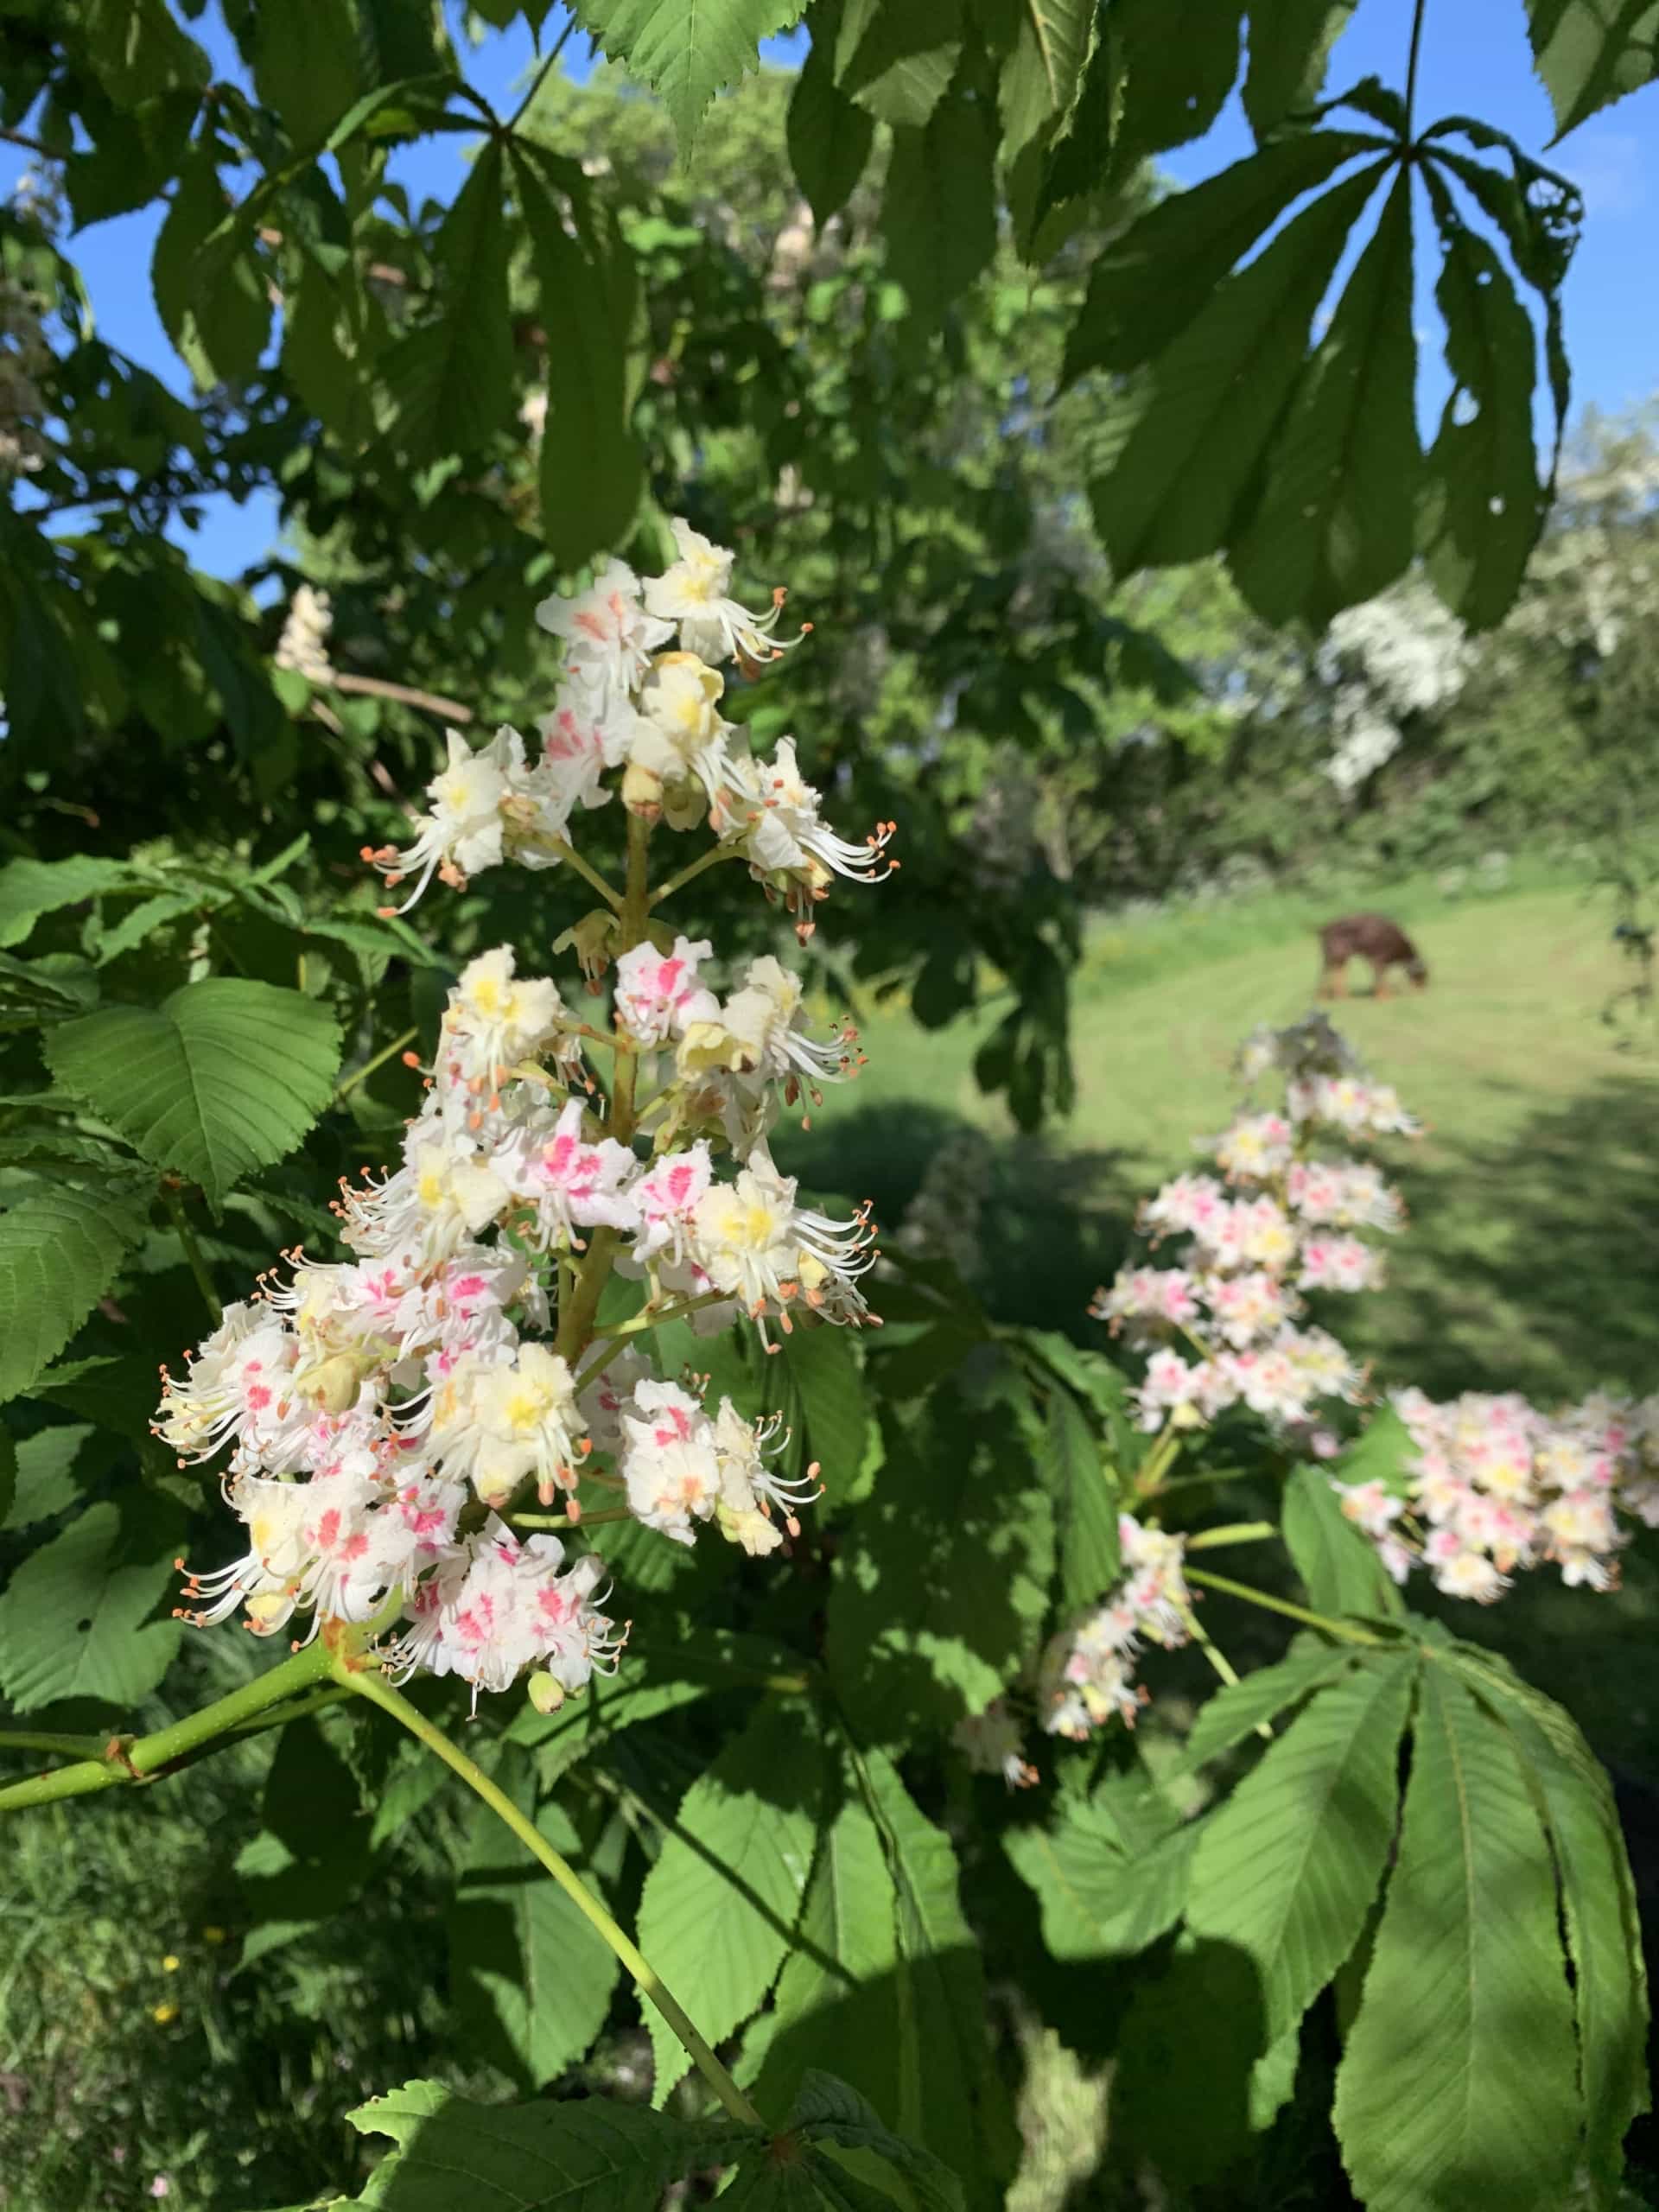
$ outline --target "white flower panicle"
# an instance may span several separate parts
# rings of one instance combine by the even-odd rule
[[[1618,1553],[1630,1540],[1632,1521],[1659,1527],[1659,1396],[1641,1401],[1599,1394],[1554,1414],[1544,1414],[1519,1395],[1468,1393],[1443,1404],[1410,1389],[1392,1398],[1413,1445],[1394,1481],[1333,1482],[1346,1516],[1375,1542],[1384,1567],[1401,1584],[1421,1566],[1442,1593],[1485,1603],[1499,1598],[1517,1572],[1554,1563],[1566,1583],[1607,1592],[1618,1585]]]
[[[295,590],[273,658],[276,666],[297,672],[315,683],[331,683],[336,672],[327,653],[332,626],[332,604],[329,595],[302,582]]]
[[[642,579],[620,560],[607,564],[584,594],[543,601],[536,618],[563,648],[560,701],[540,722],[541,753],[509,727],[478,752],[451,731],[447,766],[432,783],[410,846],[363,849],[392,888],[415,879],[401,912],[420,898],[435,874],[454,888],[502,862],[546,868],[567,858],[569,817],[609,800],[603,778],[617,770],[622,803],[639,817],[684,833],[707,822],[766,892],[792,915],[804,942],[835,876],[878,880],[899,864],[885,856],[895,824],[880,823],[861,844],[842,838],[823,821],[821,795],[801,777],[793,739],[780,739],[770,761],[753,757],[721,710],[728,662],[750,676],[787,648],[774,634],[785,594],[758,615],[729,596],[733,556],[679,520],[672,525],[680,557],[659,576]]]
[[[1322,1400],[1357,1401],[1364,1381],[1357,1363],[1325,1329],[1305,1326],[1306,1293],[1353,1294],[1381,1285],[1383,1261],[1360,1232],[1397,1230],[1405,1217],[1400,1199],[1372,1162],[1321,1149],[1333,1137],[1349,1143],[1418,1130],[1391,1088],[1370,1082],[1351,1049],[1321,1014],[1283,1031],[1258,1030],[1240,1051],[1237,1065],[1247,1082],[1275,1071],[1286,1083],[1282,1109],[1238,1114],[1225,1133],[1199,1142],[1223,1173],[1178,1175],[1142,1205],[1140,1224],[1155,1246],[1169,1236],[1191,1240],[1181,1266],[1129,1266],[1097,1294],[1090,1311],[1150,1357],[1135,1401],[1145,1430],[1200,1427],[1236,1405],[1266,1418],[1281,1433],[1306,1442]]]
[[[1118,1531],[1125,1577],[1095,1611],[1052,1640],[1041,1659],[1038,1686],[1039,1718],[1046,1732],[1082,1741],[1116,1716],[1132,1727],[1147,1693],[1134,1679],[1138,1653],[1147,1642],[1173,1649],[1188,1641],[1192,1600],[1183,1573],[1184,1539],[1121,1515]]]
[[[241,1611],[256,1634],[344,1622],[383,1638],[385,1661],[500,1690],[523,1677],[543,1711],[618,1661],[602,1561],[514,1523],[533,1504],[566,1529],[629,1518],[683,1546],[708,1535],[761,1559],[800,1533],[799,1514],[822,1493],[817,1464],[791,1473],[778,1417],[747,1420],[728,1396],[705,1406],[706,1377],[662,1372],[646,1346],[658,1320],[684,1319],[699,1332],[753,1325],[767,1351],[796,1325],[872,1323],[861,1284],[876,1258],[867,1207],[843,1221],[804,1204],[767,1148],[777,1112],[861,1065],[850,1027],[823,1037],[807,1019],[801,982],[770,954],[722,970],[710,943],[664,930],[631,866],[628,894],[613,893],[612,1027],[577,1018],[553,979],[521,974],[511,946],[471,958],[449,994],[416,1115],[392,1167],[343,1186],[335,1209],[347,1258],[321,1262],[296,1249],[165,1382],[155,1431],[188,1463],[223,1457],[222,1491],[245,1532],[239,1555],[214,1573],[188,1575],[183,1617],[203,1624]],[[842,863],[785,741],[760,821],[788,823],[794,847],[773,846],[732,802],[752,765],[735,769],[715,657],[752,671],[779,652],[771,626],[730,598],[729,558],[679,525],[680,562],[645,587],[614,562],[582,597],[537,610],[563,649],[563,689],[536,753],[511,728],[476,751],[454,733],[411,846],[369,855],[390,882],[465,881],[505,861],[542,868],[572,860],[569,821],[621,790],[639,853],[659,821],[737,844],[772,894]],[[626,1294],[601,1322],[605,1286]]]

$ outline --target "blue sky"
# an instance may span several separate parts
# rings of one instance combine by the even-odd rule
[[[1586,199],[1586,230],[1566,286],[1566,321],[1574,371],[1574,403],[1617,411],[1659,389],[1659,315],[1654,300],[1659,273],[1659,86],[1652,86],[1592,119],[1547,155],[1553,124],[1548,98],[1530,70],[1521,0],[1427,0],[1418,88],[1418,115],[1425,123],[1446,113],[1476,113],[1573,178]],[[96,226],[70,241],[69,251],[82,268],[103,334],[182,394],[189,380],[156,317],[147,275],[160,209],[149,209]],[[1402,83],[1411,12],[1409,0],[1364,0],[1334,55],[1332,88],[1374,73],[1395,86]],[[260,497],[238,508],[227,500],[210,502],[200,529],[188,537],[194,558],[213,572],[231,575],[267,550],[276,533],[276,503]],[[1179,182],[1192,184],[1250,151],[1250,137],[1236,97],[1207,137],[1165,157],[1165,167]],[[495,104],[510,103],[535,54],[521,20],[473,52],[468,73]],[[396,173],[412,191],[448,200],[461,181],[467,141],[448,137],[424,142],[399,156]],[[240,74],[222,29],[211,15],[194,27],[224,73]],[[0,190],[8,190],[28,160],[16,148],[0,144]],[[578,33],[566,49],[563,66],[579,78],[588,73],[587,40]],[[785,65],[798,60],[804,41],[798,35],[770,42],[767,58]],[[1424,405],[1436,412],[1445,382],[1431,368],[1424,376]],[[1426,342],[1438,339],[1427,301],[1419,317]],[[562,7],[550,16],[546,32],[555,35],[564,16]]]

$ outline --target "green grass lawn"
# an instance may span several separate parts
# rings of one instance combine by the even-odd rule
[[[1420,886],[1376,901],[1408,920],[1433,969],[1428,991],[1375,1001],[1357,966],[1357,995],[1333,1011],[1355,1045],[1429,1125],[1424,1140],[1389,1148],[1412,1211],[1407,1232],[1391,1247],[1389,1288],[1344,1313],[1344,1332],[1391,1382],[1416,1381],[1434,1390],[1515,1386],[1548,1401],[1606,1382],[1659,1389],[1659,1199],[1650,1144],[1659,1102],[1659,1033],[1621,1045],[1600,1010],[1624,979],[1605,906],[1569,890],[1529,892],[1452,906]],[[810,1133],[779,1142],[779,1157],[824,1186],[874,1195],[880,1219],[895,1222],[941,1145],[966,1127],[989,1140],[990,1196],[982,1224],[985,1288],[999,1312],[1090,1334],[1081,1313],[1090,1291],[1120,1261],[1139,1195],[1192,1158],[1192,1137],[1224,1125],[1232,1099],[1229,1065],[1236,1042],[1256,1022],[1287,1023],[1309,1009],[1318,963],[1313,923],[1344,903],[1328,898],[1319,905],[1280,899],[1093,932],[1075,1008],[1076,1112],[1038,1138],[1023,1136],[975,1086],[970,1059],[998,1009],[929,1033],[901,1011],[878,1012],[862,1026],[870,1065],[856,1084],[830,1094]]]

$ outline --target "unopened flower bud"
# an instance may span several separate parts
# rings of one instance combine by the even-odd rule
[[[637,761],[631,760],[625,770],[621,785],[621,796],[624,805],[632,813],[648,822],[655,822],[662,813],[663,784],[661,777],[653,770]]]
[[[527,1688],[530,1702],[537,1712],[544,1715],[553,1714],[561,1708],[566,1699],[566,1692],[552,1674],[544,1670],[537,1670],[528,1677]]]

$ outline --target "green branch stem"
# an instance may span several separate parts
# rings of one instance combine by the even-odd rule
[[[1353,1623],[1336,1619],[1219,1574],[1188,1567],[1184,1571],[1185,1580],[1228,1594],[1320,1630],[1336,1639],[1374,1648],[1386,1648],[1389,1640]]]
[[[704,872],[724,861],[741,856],[741,848],[734,846],[717,846],[672,875],[651,898],[650,904],[654,909]]]
[[[717,1303],[729,1302],[730,1293],[715,1288],[690,1299],[656,1309],[646,1307],[627,1319],[595,1327],[590,1332],[590,1342],[614,1339],[618,1344],[632,1336],[686,1316]],[[595,1365],[579,1377],[579,1387],[584,1387],[599,1370]]]
[[[620,912],[623,903],[623,897],[567,840],[556,838],[550,841],[550,848],[561,860],[572,868],[616,911]]]
[[[1209,1636],[1191,1605],[1187,1604],[1178,1607],[1189,1635],[1220,1681],[1227,1687],[1236,1687],[1241,1678],[1228,1659]],[[1266,1719],[1255,1723],[1255,1732],[1264,1740],[1272,1741],[1273,1731]]]
[[[184,1209],[181,1195],[175,1181],[163,1178],[160,1187],[162,1202],[181,1246],[183,1255],[208,1311],[213,1325],[216,1329],[221,1322],[223,1309],[208,1265]]]
[[[1185,1538],[1185,1550],[1191,1552],[1262,1541],[1277,1536],[1280,1532],[1276,1523],[1264,1521],[1226,1524],[1204,1530]]]
[[[670,2026],[728,2113],[745,2125],[763,2126],[760,2116],[676,1999],[610,1913],[522,1811],[445,1733],[392,1688],[375,1668],[343,1659],[337,1676],[348,1688],[387,1713],[442,1761],[490,1808],[560,1886],[610,1948]]]
[[[614,1507],[581,1511],[578,1515],[510,1511],[507,1516],[514,1528],[535,1530],[566,1530],[575,1528],[585,1529],[591,1525],[632,1520],[634,1516],[630,1507]]]
[[[339,1103],[387,1061],[410,1046],[418,1036],[418,1027],[410,1027],[339,1084],[334,1094],[334,1103]]]
[[[279,1716],[283,1721],[327,1700],[308,1698],[305,1694],[319,1688],[331,1672],[332,1655],[324,1637],[229,1694],[151,1735],[130,1738],[111,1735],[98,1756],[0,1788],[0,1812],[21,1809],[125,1784],[148,1781],[230,1738],[281,1723],[271,1711],[300,1696],[304,1702]]]

